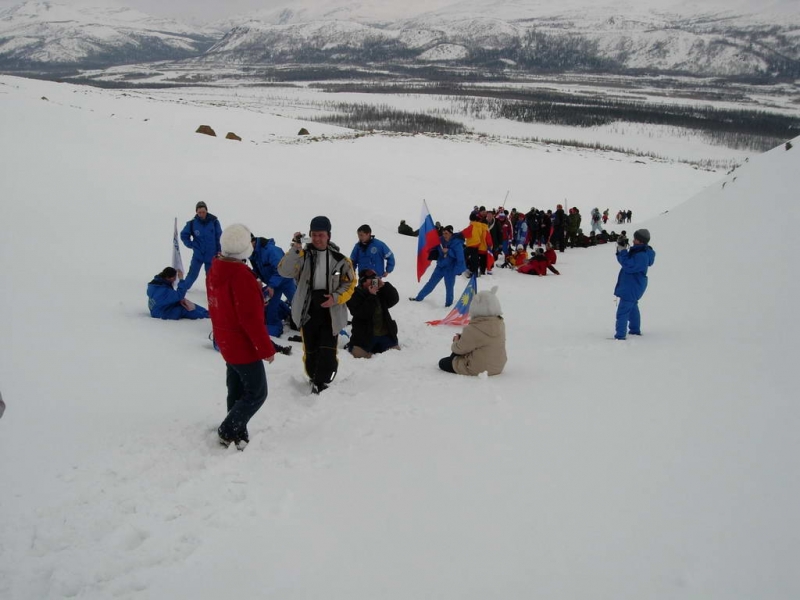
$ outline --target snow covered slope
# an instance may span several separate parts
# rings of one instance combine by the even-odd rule
[[[790,244],[799,215],[800,146],[755,156],[730,174],[712,174],[681,165],[551,147],[523,148],[417,136],[335,138],[341,130],[226,106],[215,108],[152,97],[0,76],[0,156],[0,198],[4,227],[0,228],[0,388],[8,407],[0,425],[0,596],[5,600],[54,599],[269,598],[394,599],[579,598],[744,600],[798,598],[796,500],[800,491],[800,416],[794,372],[800,328],[795,260]],[[251,444],[243,454],[215,446],[213,431],[225,414],[224,363],[207,342],[208,322],[160,322],[147,316],[145,283],[169,261],[174,216],[184,223],[201,198],[225,225],[240,221],[283,245],[317,213],[331,217],[334,239],[348,252],[364,222],[396,252],[399,267],[390,277],[403,299],[416,292],[414,239],[395,234],[400,218],[414,224],[424,197],[436,219],[462,228],[474,203],[500,204],[509,190],[507,206],[568,206],[633,209],[635,227],[648,226],[657,255],[642,306],[644,337],[611,341],[615,307],[612,293],[618,270],[611,246],[560,253],[561,276],[531,277],[500,269],[478,281],[481,289],[498,284],[508,332],[508,366],[499,377],[473,379],[444,374],[436,366],[457,330],[424,325],[444,315],[442,288],[421,303],[402,302],[391,312],[399,324],[402,349],[362,362],[340,352],[340,371],[332,387],[319,397],[308,396],[298,349],[268,366],[269,399],[250,424]],[[193,133],[200,123],[243,136],[239,143]],[[301,125],[330,137],[300,141],[293,135]],[[189,298],[205,303],[202,276]]]

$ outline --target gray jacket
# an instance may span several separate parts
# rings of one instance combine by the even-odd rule
[[[313,288],[314,250],[312,244],[307,244],[304,250],[289,249],[278,265],[278,272],[281,276],[294,278],[297,283],[297,290],[291,303],[292,319],[299,327],[303,327],[308,321],[309,304]],[[328,250],[329,273],[328,290],[333,295],[335,304],[330,307],[333,335],[338,335],[340,331],[346,327],[348,318],[348,310],[346,304],[353,294],[357,286],[357,280],[350,259],[340,253],[335,245],[329,243]]]

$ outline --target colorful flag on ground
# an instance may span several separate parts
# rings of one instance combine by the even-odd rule
[[[417,272],[418,281],[420,281],[431,262],[428,257],[432,249],[439,245],[439,237],[438,232],[435,227],[434,222],[430,214],[425,199],[423,203],[418,239]]]
[[[473,275],[464,291],[461,295],[458,302],[443,320],[428,321],[427,324],[432,325],[449,325],[464,326],[469,323],[469,309],[471,302],[477,291],[477,276]]]
[[[171,266],[178,271],[181,279],[182,279],[185,274],[180,251],[179,240],[177,226],[177,218],[176,216],[174,223],[173,248]]]

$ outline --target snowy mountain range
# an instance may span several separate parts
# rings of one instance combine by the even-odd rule
[[[467,66],[511,67],[526,71],[584,70],[614,72],[641,70],[713,76],[758,76],[793,78],[800,76],[800,12],[795,1],[783,0],[762,5],[756,13],[746,0],[734,0],[718,6],[681,1],[655,4],[653,0],[611,0],[591,5],[584,0],[566,0],[555,5],[541,0],[485,1],[476,0],[388,3],[377,0],[316,2],[305,0],[222,21],[203,29],[152,17],[124,8],[75,8],[47,2],[30,1],[0,13],[0,64],[113,64],[203,56],[205,64],[351,63],[449,64]]]
[[[126,7],[85,5],[79,3],[65,4],[32,0],[0,12],[0,67],[8,68],[77,66],[88,67],[168,59],[178,59],[195,56],[205,50],[214,40],[200,30],[172,20],[157,18]]]

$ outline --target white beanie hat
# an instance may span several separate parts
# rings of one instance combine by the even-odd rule
[[[221,253],[224,257],[242,260],[248,259],[253,254],[253,248],[251,242],[251,232],[247,227],[241,224],[234,224],[227,227],[223,232],[220,239],[221,249]]]
[[[477,293],[473,299],[470,305],[469,313],[471,317],[498,316],[502,316],[502,309],[496,293],[498,286],[493,286],[490,291],[482,291]]]

